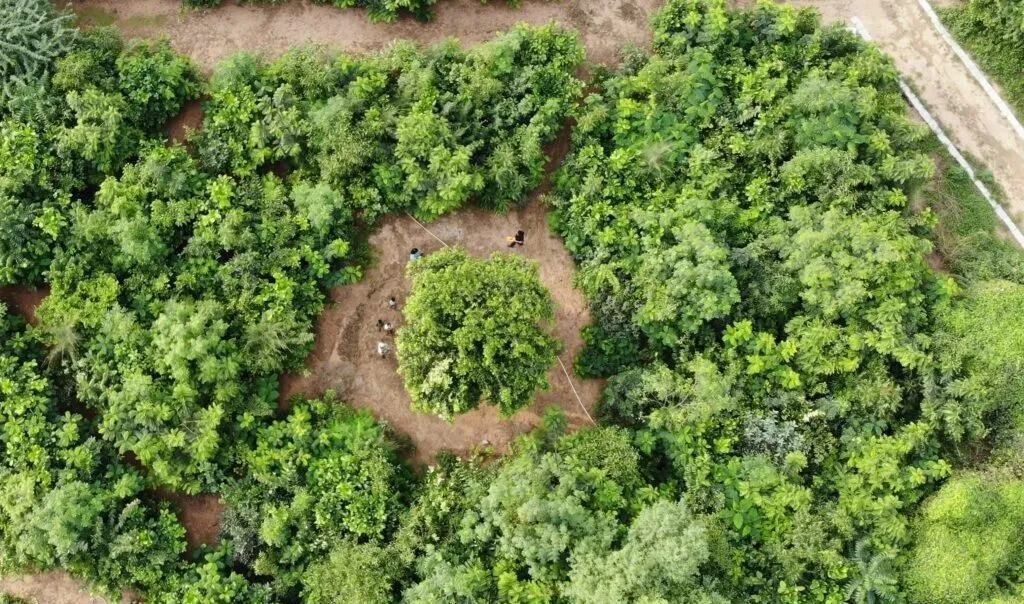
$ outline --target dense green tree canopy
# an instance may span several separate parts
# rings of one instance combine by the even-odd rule
[[[892,65],[882,54],[840,27],[821,27],[814,13],[765,4],[730,12],[721,0],[670,0],[655,22],[652,50],[629,52],[619,69],[596,68],[580,105],[582,48],[576,36],[555,26],[519,27],[469,51],[450,41],[428,49],[401,42],[381,54],[358,58],[305,47],[270,62],[244,53],[220,65],[206,85],[203,126],[183,145],[167,143],[160,132],[166,120],[203,88],[193,67],[164,43],[123,44],[110,30],[63,38],[63,26],[40,28],[41,67],[0,110],[0,283],[45,283],[52,289],[33,328],[0,310],[0,572],[63,567],[110,595],[130,586],[157,603],[430,602],[1003,602],[1021,598],[1022,332],[1012,320],[1024,308],[1022,256],[1014,250],[958,252],[947,277],[928,266],[934,216],[911,201],[933,172],[923,129],[908,119]],[[404,211],[428,220],[473,202],[499,211],[523,200],[542,178],[547,145],[570,115],[575,123],[572,148],[548,199],[593,310],[577,372],[609,379],[597,413],[604,425],[572,431],[557,411],[498,459],[484,447],[463,459],[445,454],[419,473],[406,470],[400,435],[332,396],[277,402],[280,373],[301,367],[328,289],[360,278],[366,234],[384,214]],[[409,264],[412,287],[398,341],[399,363],[417,407],[449,417],[488,401],[511,415],[542,386],[558,345],[545,331],[554,311],[535,264],[511,253],[480,260],[450,248]],[[219,546],[186,548],[184,528],[162,496],[168,490],[217,493],[226,504]],[[382,14],[420,6],[400,1],[373,7]]]
[[[3,0],[0,4],[0,12],[4,17],[0,22],[0,38],[3,42],[3,51],[0,55],[0,115],[20,95],[25,94],[27,89],[44,86],[56,59],[70,49],[74,42],[76,31],[67,24],[72,16],[58,14],[49,0]]]
[[[412,283],[412,292],[403,308],[406,324],[399,332],[397,340],[399,368],[416,408],[448,419],[475,408],[483,401],[496,405],[503,415],[510,415],[530,402],[536,389],[547,386],[546,372],[554,362],[558,342],[544,331],[544,324],[553,319],[553,305],[550,295],[540,282],[537,265],[514,254],[496,254],[485,260],[475,259],[460,249],[452,248],[439,251],[409,264],[407,270]]]

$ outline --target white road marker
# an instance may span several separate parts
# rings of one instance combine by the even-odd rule
[[[928,0],[917,0],[919,5],[929,18],[933,26],[944,40],[963,63],[967,69],[989,97],[1003,116],[1010,124],[1017,135],[1024,141],[1024,128],[1012,110],[967,52],[959,45],[941,21]]]
[[[901,76],[897,81],[904,95],[951,155],[969,176],[976,187],[992,208],[1019,245],[1024,248],[1024,234],[1002,206],[995,199],[985,184],[980,180],[967,160],[955,146],[932,115],[917,96],[906,83]],[[858,17],[852,16],[851,21],[853,31],[867,41],[871,41],[871,37],[863,23]]]

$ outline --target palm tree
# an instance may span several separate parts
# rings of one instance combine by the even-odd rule
[[[896,602],[898,596],[897,581],[893,567],[894,556],[889,553],[874,553],[867,539],[863,539],[856,544],[853,559],[857,570],[847,586],[847,601],[857,604],[874,604],[878,602]]]

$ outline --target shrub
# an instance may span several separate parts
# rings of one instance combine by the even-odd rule
[[[967,473],[952,479],[924,504],[914,527],[914,543],[907,571],[907,586],[914,601],[942,604],[955,604],[984,601],[990,598],[1009,597],[1015,586],[1019,588],[1024,581],[1024,552],[1020,547],[1020,537],[1024,532],[1024,481],[975,473]]]
[[[537,265],[513,254],[495,254],[487,260],[474,259],[462,250],[453,248],[440,251],[410,264],[407,270],[412,282],[412,291],[403,310],[407,325],[399,331],[397,342],[400,373],[404,378],[416,409],[437,414],[446,419],[475,408],[484,400],[497,406],[503,415],[510,415],[529,403],[536,388],[547,387],[546,373],[554,361],[558,342],[544,331],[541,323],[553,320],[553,304],[549,294],[539,281]]]

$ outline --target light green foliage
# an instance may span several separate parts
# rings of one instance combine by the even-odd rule
[[[389,565],[386,552],[377,544],[347,542],[338,546],[325,559],[310,567],[303,578],[303,602],[310,604],[386,604],[395,600],[391,590],[395,572]]]
[[[702,522],[693,518],[685,504],[660,501],[644,509],[634,520],[620,547],[612,552],[592,552],[584,550],[578,554],[570,575],[570,582],[564,593],[568,601],[609,604],[627,602],[663,603],[678,602],[709,603],[726,601],[717,595],[704,589],[700,583],[699,570],[709,557],[706,530]]]
[[[739,299],[736,283],[727,263],[728,251],[717,243],[709,230],[701,224],[683,219],[673,224],[673,214],[666,213],[658,217],[659,224],[650,226],[650,231],[646,235],[650,240],[645,247],[636,274],[635,282],[642,302],[634,319],[652,340],[666,346],[677,346],[687,337],[697,333],[704,322],[725,316]]]
[[[328,555],[342,568],[369,564],[377,555],[395,562],[376,584],[383,599],[412,582],[417,559],[433,547],[455,541],[463,508],[446,509],[447,487],[438,482],[407,520],[394,546],[381,543],[392,536],[408,483],[379,424],[330,400],[298,403],[285,418],[273,423],[279,373],[298,367],[312,343],[312,321],[324,304],[326,288],[355,281],[361,273],[351,246],[356,220],[368,225],[387,212],[409,209],[429,218],[460,207],[471,198],[500,209],[522,200],[540,180],[546,160],[542,147],[553,139],[583,85],[572,74],[583,58],[577,36],[555,27],[522,27],[468,52],[452,41],[425,51],[404,43],[379,56],[354,58],[300,48],[269,64],[243,54],[218,69],[211,83],[203,128],[189,148],[165,144],[164,122],[200,91],[197,71],[164,42],[123,45],[113,30],[90,31],[53,57],[47,87],[22,91],[0,112],[0,209],[9,219],[0,233],[0,284],[48,281],[51,290],[33,338],[3,338],[4,425],[12,437],[0,439],[8,463],[0,474],[2,567],[60,566],[110,591],[131,585],[156,602],[258,602],[298,598],[304,580],[334,583]],[[232,505],[223,522],[231,548],[185,563],[182,528],[171,513],[142,496],[157,487],[185,492],[223,492]],[[552,360],[554,341],[542,333],[534,343],[545,363],[524,383],[499,385],[501,400],[509,404],[532,394]],[[531,299],[539,319],[551,318],[551,299],[540,288]],[[11,353],[42,359],[45,344],[48,379]],[[463,501],[467,509],[484,496],[485,480],[468,478],[479,497]],[[536,268],[525,264],[511,271],[536,280]],[[363,557],[338,557],[349,543]],[[138,463],[138,470],[122,465],[121,456]],[[271,585],[266,589],[249,583],[254,577]],[[392,14],[404,4],[378,6]],[[87,409],[87,419],[66,409]]]
[[[558,342],[544,331],[543,324],[553,319],[553,305],[550,295],[539,281],[537,265],[514,254],[496,254],[485,260],[474,259],[461,249],[453,248],[440,251],[409,264],[407,271],[412,281],[412,292],[403,309],[407,325],[400,330],[397,340],[399,371],[404,378],[415,408],[437,414],[446,419],[475,408],[483,401],[496,405],[504,415],[510,415],[529,403],[536,389],[547,386],[546,373],[554,361]]]
[[[981,282],[970,288],[964,298],[957,300],[941,315],[934,343],[937,359],[937,380],[942,392],[937,395],[933,411],[944,422],[949,423],[953,432],[983,433],[986,426],[995,426],[1004,432],[1009,428],[1024,426],[1024,329],[1016,319],[1024,308],[1024,285],[1003,281]]]
[[[117,459],[116,453],[95,437],[94,424],[80,415],[58,409],[53,387],[40,369],[40,352],[17,321],[6,316],[0,304],[0,340],[7,344],[0,356],[0,560],[11,569],[63,567],[87,578],[111,594],[127,584],[150,590],[164,584],[175,571],[185,547],[183,528],[168,508],[149,505],[143,497],[143,477]]]
[[[368,412],[351,410],[329,394],[322,400],[295,400],[287,417],[258,431],[254,447],[245,452],[239,480],[228,488],[229,516],[225,518],[225,532],[235,542],[237,558],[251,567],[253,573],[272,579],[276,591],[283,595],[296,590],[308,564],[351,539],[381,539],[394,523],[404,478],[382,426],[376,423]]]
[[[973,55],[985,72],[999,84],[1010,103],[1015,106],[1018,114],[1024,106],[1024,86],[1019,77],[1020,66],[1024,60],[1024,3],[1019,0],[970,0],[961,4],[939,9],[943,20],[968,51]]]
[[[727,551],[714,557],[724,570],[720,594],[737,602],[841,602],[850,594],[893,592],[889,583],[862,577],[876,555],[890,565],[909,538],[909,518],[918,502],[951,471],[941,452],[948,425],[933,414],[936,319],[957,287],[933,273],[925,261],[933,216],[909,212],[909,197],[933,172],[924,131],[908,119],[890,61],[839,27],[821,28],[812,12],[766,4],[731,13],[720,0],[670,1],[656,19],[652,54],[630,57],[619,72],[602,75],[580,112],[571,154],[555,179],[553,222],[581,266],[579,282],[591,300],[599,325],[585,334],[588,350],[579,362],[587,373],[612,376],[600,409],[606,417],[639,428],[635,441],[696,512],[713,514]],[[861,540],[871,549],[863,565],[853,554]]]
[[[199,92],[198,75],[188,60],[173,53],[166,42],[136,45],[124,50],[116,33],[108,30],[96,30],[79,37],[56,61],[51,82],[37,96],[22,95],[9,114],[0,109],[0,208],[10,219],[10,227],[0,231],[0,283],[39,283],[56,250],[67,242],[72,196],[88,191],[109,175],[119,175],[123,166],[149,144],[148,138],[159,136],[166,120]]]
[[[1024,529],[1024,482],[1017,479],[968,472],[951,480],[924,504],[914,530],[914,543],[907,572],[907,582],[910,597],[915,601],[948,604],[986,601],[1002,597],[1011,601],[1024,582],[1022,571],[1024,552],[1019,545]]]
[[[217,551],[206,554],[202,560],[190,566],[155,590],[153,600],[158,604],[270,604],[273,600],[266,586],[252,584],[244,577],[230,569],[228,552],[223,548]]]
[[[0,5],[0,51],[0,116],[4,115],[7,106],[15,96],[22,93],[24,88],[44,86],[56,59],[70,49],[74,43],[76,31],[68,26],[71,16],[58,14],[49,0],[3,0]]]

